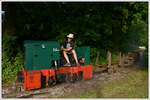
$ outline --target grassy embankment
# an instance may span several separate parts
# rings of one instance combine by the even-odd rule
[[[68,98],[148,98],[148,71],[142,70],[137,70],[139,71],[135,71],[131,73],[130,74],[129,76],[121,80],[111,82],[105,85],[103,88],[95,90],[94,92],[87,92],[83,94],[79,94],[73,95],[70,97]]]

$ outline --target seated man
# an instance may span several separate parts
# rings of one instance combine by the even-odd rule
[[[63,43],[62,47],[61,45],[61,49],[63,52],[63,54],[67,62],[64,66],[71,66],[69,58],[67,54],[70,53],[72,53],[76,62],[77,66],[80,66],[79,61],[78,63],[77,55],[74,49],[73,48],[74,44],[73,43],[73,39],[74,35],[73,34],[69,34],[68,36],[67,34],[67,41]]]

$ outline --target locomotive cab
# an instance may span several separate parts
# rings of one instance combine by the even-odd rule
[[[90,64],[90,47],[88,46],[83,46],[75,48],[76,54],[77,52],[77,57],[80,64],[81,65],[86,65]],[[73,55],[74,54],[70,53],[68,55],[71,65],[72,66],[76,66],[75,59],[74,61]],[[61,64],[59,65],[63,66],[66,62],[67,63],[61,51],[60,62]]]

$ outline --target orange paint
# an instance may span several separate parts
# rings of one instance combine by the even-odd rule
[[[53,85],[57,84],[56,83],[56,75],[59,74],[66,74],[66,79],[65,77],[66,81],[68,77],[68,73],[70,73],[71,79],[72,82],[72,78],[73,74],[76,74],[77,77],[79,78],[79,77],[78,73],[81,72],[83,72],[83,80],[91,79],[93,76],[93,67],[90,65],[83,65],[85,66],[71,67],[62,67],[58,68],[57,73],[56,73],[55,69],[50,69],[38,70],[26,71],[23,66],[22,70],[24,77],[24,89],[26,90],[30,90],[34,89],[41,88],[41,75],[44,76],[46,76],[46,86],[48,86],[48,83],[49,77],[53,77],[54,79]]]

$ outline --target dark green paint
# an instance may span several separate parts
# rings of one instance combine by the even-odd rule
[[[90,47],[88,46],[81,46],[83,47],[78,47],[75,49],[78,57],[83,58],[85,58],[85,63],[83,64],[87,65],[90,64]]]
[[[28,70],[32,70],[47,69],[52,68],[52,61],[57,60],[59,60],[60,56],[59,49],[60,51],[60,44],[58,42],[54,41],[35,41],[27,40],[24,42],[25,50],[25,69]]]

